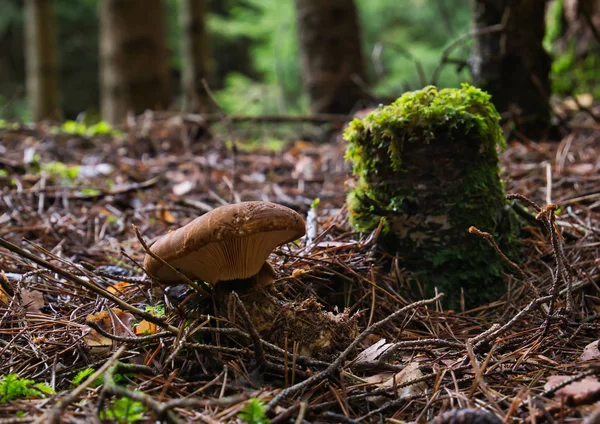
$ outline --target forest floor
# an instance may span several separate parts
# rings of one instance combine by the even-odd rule
[[[344,205],[349,166],[343,159],[345,145],[339,136],[326,144],[292,140],[274,149],[270,124],[224,125],[212,135],[192,120],[149,113],[131,122],[124,134],[66,134],[86,130],[42,123],[31,127],[6,124],[0,130],[0,311],[0,422],[97,422],[101,420],[123,422],[297,422],[428,422],[437,418],[439,422],[579,422],[592,413],[600,396],[600,352],[597,346],[600,322],[600,125],[585,117],[572,121],[571,131],[558,143],[511,142],[501,158],[506,191],[526,197],[514,202],[532,215],[531,223],[524,228],[522,270],[508,277],[508,292],[501,300],[469,311],[443,310],[439,299],[422,299],[405,288],[407,274],[399,260],[385,267],[374,250],[377,234],[357,234],[350,230]],[[218,317],[184,299],[190,290],[169,291],[144,279],[140,266],[145,254],[141,239],[150,245],[156,238],[223,204],[252,200],[267,200],[288,206],[306,216],[317,197],[316,218],[309,219],[309,237],[278,249],[271,258],[278,275],[274,289],[300,306],[317,298],[326,311],[352,317],[359,331],[356,340],[326,355],[307,355],[293,339],[271,340],[242,318],[244,312]],[[262,132],[262,143],[244,143],[248,128]],[[535,202],[541,209],[551,202],[559,207],[556,218],[547,207],[536,222]],[[309,126],[295,126],[309,133]]]

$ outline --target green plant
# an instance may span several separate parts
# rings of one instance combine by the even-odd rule
[[[550,4],[548,8],[546,23],[546,29],[543,44],[545,49],[549,52],[551,52],[553,43],[558,39],[559,39],[563,31],[563,15],[564,0],[556,0]]]
[[[238,417],[243,420],[249,424],[266,424],[270,422],[270,421],[266,416],[267,405],[263,402],[255,398],[251,398],[248,402],[244,408],[239,412]]]
[[[0,119],[0,129],[13,130],[18,130],[20,126],[19,123],[15,122],[10,122],[3,119]]]
[[[33,398],[44,397],[55,393],[51,386],[46,383],[35,383],[35,381],[29,379],[21,378],[16,374],[9,374],[0,378],[0,403],[11,401],[18,398]]]
[[[552,64],[552,88],[554,93],[568,95],[583,93],[590,93],[595,97],[600,97],[600,85],[597,78],[597,70],[600,63],[599,55],[595,54],[588,54],[583,57],[578,57],[574,41],[570,41],[564,51],[556,55],[555,59]]]
[[[78,372],[74,378],[73,377],[72,383],[74,387],[79,385],[91,375],[96,371],[93,368],[89,367]],[[97,387],[103,384],[103,380],[102,376],[100,376],[92,383],[91,387]]]
[[[119,218],[115,217],[117,216],[110,215],[106,217],[108,224],[113,225],[117,224],[119,222]]]
[[[88,137],[99,135],[119,136],[123,134],[119,131],[114,129],[109,123],[102,121],[92,125],[87,125],[83,122],[68,120],[63,123],[60,127],[57,127],[52,131]]]
[[[150,313],[156,316],[157,317],[164,317],[165,315],[165,305],[163,304],[160,304],[152,306],[149,305],[145,307],[145,312]]]
[[[29,161],[25,161],[28,169],[31,172],[36,174],[40,172],[41,168],[41,157],[39,153],[34,153],[30,160]]]
[[[80,190],[80,194],[84,196],[91,196],[89,197],[97,196],[101,194],[101,191],[97,189],[88,188]]]
[[[116,135],[121,134],[111,126],[107,121],[101,121],[97,123],[88,127],[85,133],[87,136],[91,136],[104,134],[111,135]]]
[[[595,98],[600,97],[600,84],[598,84],[597,71],[600,61],[597,48],[592,45],[582,51],[581,41],[586,37],[582,35],[568,35],[569,30],[564,11],[564,0],[556,0],[550,3],[547,14],[544,47],[553,57],[551,69],[552,93],[562,95],[569,95],[584,93],[590,93]]]
[[[82,384],[81,383],[96,371],[92,368],[89,367],[79,371],[73,379],[72,381],[73,385],[78,386],[76,385]]]
[[[140,421],[144,420],[144,413],[146,412],[146,408],[142,403],[126,397],[121,397],[111,403],[107,409],[100,412],[100,418],[110,420],[117,423],[122,424]]]
[[[69,166],[61,162],[55,162],[50,162],[42,166],[42,170],[51,175],[65,180],[72,181],[76,179],[80,171],[80,166]]]
[[[86,130],[86,125],[83,123],[70,120],[65,122],[60,126],[60,130],[65,133],[70,134],[80,135],[84,135]]]

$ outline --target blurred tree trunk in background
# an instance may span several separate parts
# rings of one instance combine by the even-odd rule
[[[57,29],[54,0],[25,0],[25,29],[26,83],[28,100],[32,114],[33,120],[52,119],[59,119],[62,115],[59,104],[58,71]]]
[[[182,0],[179,8],[181,27],[183,32],[182,41],[182,86],[184,105],[184,110],[191,112],[205,112],[209,110],[210,100],[202,83],[202,79],[208,79],[210,64],[210,58],[208,36],[206,29],[206,0]]]
[[[297,16],[302,71],[305,88],[309,95],[312,113],[349,113],[361,98],[365,97],[359,84],[365,80],[365,67],[361,43],[361,34],[356,7],[353,0],[295,0]]]
[[[101,104],[102,118],[116,125],[125,119],[127,112],[140,113],[147,109],[163,109],[168,107],[170,99],[169,80],[169,70],[163,4],[161,0],[100,0],[100,30]]]
[[[600,0],[564,0],[564,9],[565,25],[564,32],[568,40],[574,40],[575,46],[575,53],[579,56],[587,54],[592,49],[597,46],[600,41]]]
[[[505,27],[503,31],[484,34],[477,37],[474,45],[473,70],[476,85],[489,92],[496,107],[501,112],[511,111],[511,117],[515,117],[518,130],[528,137],[538,139],[546,134],[550,124],[550,109],[549,105],[550,87],[549,76],[551,61],[542,44],[545,32],[545,12],[546,0],[473,0],[473,18],[475,29],[481,30],[490,26],[503,23]]]

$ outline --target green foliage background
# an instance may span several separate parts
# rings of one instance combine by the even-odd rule
[[[307,101],[302,90],[297,41],[294,5],[293,0],[208,0],[210,14],[208,24],[214,61],[210,85],[221,105],[227,112],[260,113],[299,113],[307,111]],[[468,31],[470,19],[469,1],[457,0],[356,0],[361,22],[371,88],[374,94],[386,99],[396,98],[406,90],[420,88],[427,84],[444,48],[451,40]],[[58,15],[61,70],[61,94],[65,117],[73,119],[82,111],[97,118],[98,102],[98,0],[55,0]],[[24,96],[25,90],[23,40],[23,18],[22,1],[0,0],[0,72],[5,76],[0,83],[0,118],[29,118]],[[174,92],[177,96],[179,88],[181,34],[177,13],[180,0],[165,0]],[[447,66],[441,74],[439,86],[457,86],[460,82],[470,80],[467,70],[457,73],[455,67]],[[411,57],[417,59],[425,69],[426,81],[420,80]],[[466,46],[457,56],[467,59],[468,52]]]
[[[233,38],[248,37],[252,40],[250,58],[257,77],[239,72],[228,73],[222,82],[222,87],[217,93],[217,98],[226,111],[233,112],[242,110],[246,113],[291,113],[307,111],[308,102],[302,91],[294,5],[294,1],[262,0],[228,1],[237,4],[227,17],[211,14],[209,25],[213,37],[227,36]],[[374,94],[387,98],[396,98],[406,90],[420,88],[429,81],[421,81],[415,70],[415,62],[405,55],[417,58],[422,64],[428,79],[439,62],[441,52],[450,40],[468,31],[470,23],[470,4],[462,0],[404,0],[400,6],[396,0],[356,0],[363,34],[363,53],[368,64],[370,83]],[[439,82],[441,86],[454,86],[470,78],[466,71],[458,73],[452,68],[446,68],[442,74]],[[380,48],[381,52],[377,60],[371,60],[373,51]],[[463,59],[467,57],[467,52],[463,50]],[[220,53],[214,51],[217,61]]]

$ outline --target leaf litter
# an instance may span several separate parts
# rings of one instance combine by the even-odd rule
[[[0,238],[5,242],[0,250],[0,375],[18,374],[21,378],[50,383],[59,395],[6,402],[0,409],[0,417],[10,419],[18,414],[20,422],[78,422],[107,409],[111,399],[127,398],[146,407],[135,414],[147,421],[184,422],[239,422],[248,411],[263,409],[273,423],[293,422],[523,422],[582,421],[592,414],[599,397],[597,355],[600,310],[600,136],[588,125],[576,126],[558,143],[513,142],[501,156],[507,193],[517,193],[514,206],[528,222],[523,240],[525,252],[520,272],[508,276],[507,294],[498,301],[470,311],[444,311],[438,297],[424,300],[408,286],[401,260],[377,254],[377,234],[356,234],[350,229],[344,206],[349,167],[343,160],[344,144],[340,139],[324,144],[290,140],[282,150],[236,148],[244,142],[244,126],[227,132],[233,143],[209,132],[201,121],[149,113],[131,122],[119,136],[89,136],[56,132],[49,123],[0,130],[2,178],[0,182]],[[317,301],[333,314],[345,309],[357,315],[360,336],[328,358],[303,356],[301,346],[286,340],[269,341],[244,321],[243,314],[216,317],[197,307],[197,294],[186,287],[165,289],[146,279],[140,267],[145,251],[132,226],[136,226],[146,243],[220,205],[247,200],[268,200],[291,207],[306,216],[312,210],[309,241],[282,247],[270,258],[279,277],[275,288],[296,302]],[[88,367],[97,373],[73,389],[72,379]],[[87,388],[100,376],[104,384],[96,389]],[[54,172],[43,171],[52,162]]]

